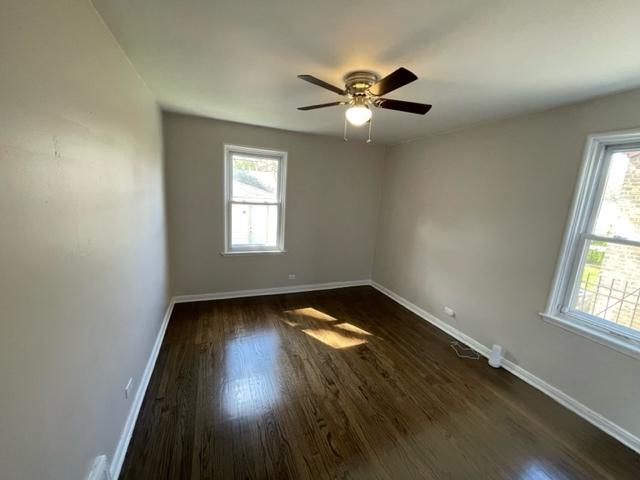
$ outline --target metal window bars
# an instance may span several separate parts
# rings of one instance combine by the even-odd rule
[[[605,280],[599,274],[596,282],[591,280],[593,275],[589,272],[586,277],[580,284],[575,307],[578,310],[633,329],[640,330],[640,311],[638,307],[640,303],[640,287],[636,288],[630,286],[629,282],[614,278]],[[624,287],[620,287],[624,281]]]

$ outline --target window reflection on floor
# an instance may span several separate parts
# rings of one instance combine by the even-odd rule
[[[536,461],[531,461],[526,463],[522,470],[517,478],[520,480],[555,480],[557,477],[554,475],[550,474],[543,464]]]
[[[240,337],[234,339],[227,344],[225,350],[225,375],[228,380],[223,386],[223,403],[224,413],[231,419],[263,414],[276,405],[280,400],[280,374],[278,361],[279,351],[279,338],[276,332],[268,332],[264,334]]]
[[[262,415],[278,404],[281,398],[280,384],[281,380],[278,360],[279,354],[280,339],[276,331],[264,331],[256,334],[235,338],[226,345],[224,357],[224,374],[227,379],[223,386],[223,407],[225,415],[232,419]],[[312,338],[334,349],[344,349],[367,343],[371,333],[350,323],[341,321],[326,313],[311,307],[285,311],[286,317],[279,319],[289,327],[298,329]]]

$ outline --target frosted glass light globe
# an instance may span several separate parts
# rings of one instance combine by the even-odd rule
[[[359,105],[361,106],[353,106],[347,109],[345,113],[346,118],[352,125],[357,126],[361,126],[371,119],[372,115],[371,111],[368,107]]]

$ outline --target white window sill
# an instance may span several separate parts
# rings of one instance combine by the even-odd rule
[[[282,255],[288,252],[285,250],[238,250],[236,251],[232,251],[220,252],[221,256],[243,256],[264,255]]]
[[[611,332],[603,328],[599,328],[580,321],[571,319],[561,315],[546,313],[539,313],[544,321],[585,337],[600,344],[614,349],[619,352],[640,360],[640,343],[632,339]]]

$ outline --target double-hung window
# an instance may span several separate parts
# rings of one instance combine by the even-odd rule
[[[620,351],[640,358],[640,132],[624,132],[589,137],[582,168],[551,294],[544,318]]]
[[[284,251],[284,206],[286,179],[286,165],[287,153],[283,152],[230,145],[224,145],[225,167],[225,253],[279,253]]]

